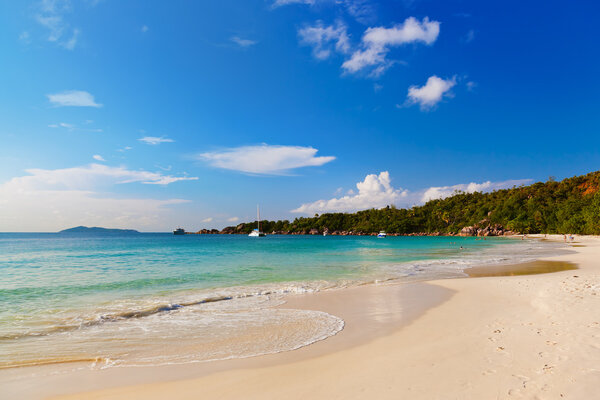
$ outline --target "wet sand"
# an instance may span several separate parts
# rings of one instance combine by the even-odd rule
[[[532,275],[550,273],[563,271],[574,270],[578,268],[576,264],[570,262],[564,261],[537,260],[531,262],[519,264],[503,265],[467,268],[463,271],[470,277],[484,277],[507,276]]]

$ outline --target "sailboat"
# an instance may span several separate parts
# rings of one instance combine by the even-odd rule
[[[251,237],[262,237],[266,236],[265,233],[261,232],[260,229],[260,216],[259,207],[257,204],[257,228],[252,231],[248,236]]]

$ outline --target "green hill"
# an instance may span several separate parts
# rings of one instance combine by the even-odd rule
[[[465,193],[459,192],[448,198],[430,201],[423,205],[407,209],[398,209],[392,206],[381,209],[373,209],[351,213],[328,213],[309,218],[297,218],[293,221],[261,221],[261,229],[265,232],[298,233],[320,233],[324,230],[359,233],[370,233],[384,230],[389,233],[407,234],[416,233],[435,234],[458,234],[464,227],[475,226],[475,230],[486,228],[492,234],[508,230],[521,233],[600,234],[600,170],[586,175],[568,178],[558,182],[551,178],[546,182],[540,182],[527,186],[516,187],[487,193]],[[247,233],[257,226],[254,221],[223,229],[222,233]]]

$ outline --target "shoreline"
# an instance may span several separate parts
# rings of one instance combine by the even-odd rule
[[[272,380],[281,378],[281,370],[286,370],[285,379],[267,394],[267,398],[284,394],[293,398],[302,396],[303,381],[309,380],[306,386],[332,390],[325,377],[330,375],[329,368],[347,370],[345,376],[353,376],[351,367],[358,361],[366,363],[381,358],[381,342],[386,342],[385,347],[394,349],[392,353],[413,353],[404,339],[399,339],[425,324],[425,333],[439,324],[439,310],[450,308],[456,315],[457,299],[475,292],[489,297],[493,292],[487,293],[490,280],[499,284],[507,278],[483,278],[476,279],[450,279],[419,283],[383,284],[312,294],[291,296],[281,308],[301,308],[329,312],[344,319],[347,325],[343,331],[332,337],[297,350],[251,358],[159,367],[122,367],[91,371],[79,371],[66,377],[60,375],[14,379],[2,379],[4,388],[16,390],[27,381],[38,387],[27,394],[30,398],[42,398],[46,395],[66,395],[76,393],[72,398],[79,398],[84,391],[86,398],[161,398],[174,391],[179,398],[192,398],[190,388],[202,388],[201,392],[223,398],[262,397],[259,384],[253,392],[255,382],[261,382],[265,385]],[[379,390],[376,384],[382,378],[363,371],[357,378],[369,390]],[[435,358],[437,352],[427,348],[427,340],[417,346],[426,352],[412,361],[418,365],[425,359]],[[551,258],[569,262],[590,251],[590,246],[579,248],[572,254]],[[555,277],[572,271],[541,275],[525,275],[508,278],[513,281]],[[384,373],[389,369],[409,373],[399,365],[388,365],[393,356],[383,359],[384,370],[371,366],[380,373]],[[321,374],[306,374],[296,370],[300,367],[317,370],[325,363],[334,362]],[[67,390],[50,390],[73,380],[79,382]],[[333,385],[346,397],[353,397],[354,391],[347,392],[345,386]],[[413,395],[414,391],[404,392],[397,387],[389,393]],[[429,303],[415,301],[424,290]],[[453,323],[444,316],[445,324],[439,329],[444,330]],[[415,304],[413,310],[402,310],[402,305]],[[582,238],[592,242],[596,248],[600,242],[593,238]],[[318,392],[324,397],[334,396],[334,392]],[[289,393],[291,387],[298,389],[297,396]],[[232,387],[225,382],[239,382]],[[487,313],[493,314],[492,307],[488,307]],[[248,386],[248,379],[252,379],[252,385]],[[377,392],[385,397],[387,392]],[[482,292],[480,286],[485,286],[486,290]],[[490,285],[497,290],[496,283]],[[436,343],[428,343],[436,348]]]

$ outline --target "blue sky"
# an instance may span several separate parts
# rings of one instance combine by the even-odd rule
[[[179,225],[191,230],[229,225],[252,219],[258,202],[266,219],[288,218],[330,211],[348,211],[390,204],[407,207],[456,190],[490,190],[554,176],[561,178],[597,170],[600,164],[598,99],[600,58],[597,28],[589,19],[600,11],[594,2],[514,1],[495,3],[477,1],[259,0],[207,2],[176,1],[50,0],[0,3],[1,88],[0,104],[0,231],[52,231],[76,225],[95,225],[165,232]]]

